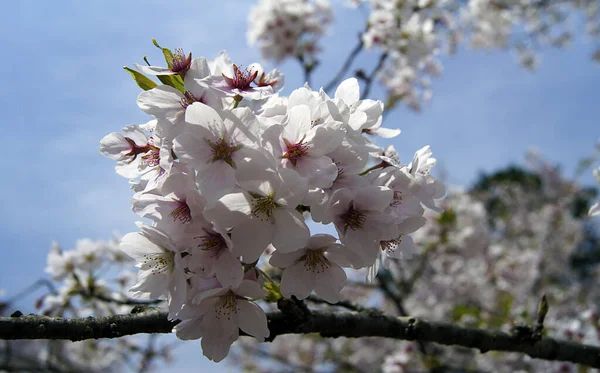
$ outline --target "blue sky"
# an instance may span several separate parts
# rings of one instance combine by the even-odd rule
[[[232,1],[214,2],[190,1],[169,2],[81,1],[48,2],[23,0],[6,3],[0,30],[3,82],[0,88],[1,129],[6,158],[0,165],[3,181],[0,185],[0,237],[3,259],[0,263],[0,288],[6,288],[8,295],[25,287],[43,275],[47,251],[54,239],[68,250],[78,238],[108,239],[114,230],[124,233],[135,230],[136,216],[130,211],[128,182],[114,173],[113,162],[100,156],[97,150],[100,139],[109,132],[118,131],[125,125],[145,122],[147,118],[134,103],[139,90],[122,69],[123,65],[132,65],[146,55],[156,64],[161,63],[161,54],[150,42],[153,37],[166,47],[182,47],[198,56],[212,57],[225,48],[235,62],[245,65],[261,60],[257,50],[246,45],[246,15],[253,1]],[[519,67],[513,55],[506,52],[476,52],[463,48],[454,56],[443,59],[443,75],[433,81],[434,99],[420,114],[401,108],[388,115],[385,126],[402,128],[402,134],[392,141],[405,163],[419,147],[430,144],[439,163],[447,172],[451,183],[465,185],[473,181],[479,170],[490,170],[521,160],[528,148],[535,146],[548,158],[572,170],[579,159],[591,153],[595,142],[600,136],[600,90],[600,67],[589,60],[594,46],[581,37],[567,50],[548,50],[543,53],[540,68],[533,74]],[[313,88],[325,84],[355,44],[356,34],[363,24],[363,15],[353,10],[336,8],[337,21],[324,41],[323,64],[314,75]],[[178,349],[182,355],[194,354],[173,367],[173,371],[183,370],[187,364],[209,364],[201,357],[198,343],[191,342]],[[286,75],[286,93],[303,84],[300,68],[293,60],[278,66]],[[358,61],[370,66],[374,63],[375,53],[364,53]],[[382,91],[375,89],[372,93],[382,99]],[[581,180],[592,183],[591,175]]]

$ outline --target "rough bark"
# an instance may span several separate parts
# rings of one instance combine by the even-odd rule
[[[284,305],[279,305],[283,312],[277,311],[267,313],[270,332],[269,340],[273,340],[277,335],[318,333],[324,337],[380,337],[431,342],[446,345],[454,345],[478,349],[483,353],[490,351],[500,351],[524,353],[532,357],[547,360],[567,361],[600,368],[600,348],[598,347],[544,337],[538,338],[523,332],[510,334],[499,331],[469,328],[447,323],[431,322],[411,317],[390,317],[374,311],[352,312],[312,311]],[[170,333],[178,321],[169,321],[165,312],[150,310],[142,313],[107,317],[93,317],[74,319],[52,318],[34,315],[0,318],[0,339],[58,339],[76,341],[86,339],[113,338],[142,333]]]

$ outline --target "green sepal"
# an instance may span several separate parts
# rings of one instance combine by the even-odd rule
[[[180,91],[180,92],[185,93],[184,81],[181,76],[177,75],[158,75],[158,78],[163,84],[168,85]],[[155,46],[161,50],[165,59],[168,68],[171,69],[172,67],[172,63],[174,58],[172,53],[170,49],[161,47],[153,37],[152,41]]]
[[[168,68],[171,68],[172,67],[173,55],[170,49],[161,47],[153,37],[152,41],[154,45],[162,51],[164,57],[167,64]]]
[[[272,302],[276,303],[282,296],[279,285],[273,282],[267,281],[266,281],[264,285],[264,289],[268,292],[265,298],[267,302]]]
[[[158,75],[157,77],[163,84],[168,85],[178,90],[183,93],[185,93],[184,81],[183,80],[180,75]]]
[[[139,87],[146,91],[154,88],[158,85],[156,83],[144,75],[136,71],[125,66],[123,68],[130,74],[136,83]]]

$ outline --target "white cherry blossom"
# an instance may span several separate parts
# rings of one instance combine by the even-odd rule
[[[260,128],[253,113],[247,108],[240,108],[227,112],[223,111],[219,112],[208,106],[201,103],[195,103],[186,110],[186,122],[189,123],[184,132],[174,140],[174,150],[179,158],[197,171],[197,182],[199,188],[209,204],[231,191],[236,186],[236,173],[253,159],[257,162],[265,161],[266,157],[259,149]]]
[[[347,257],[348,249],[337,243],[335,237],[325,234],[317,234],[310,238],[305,247],[291,253],[282,253],[276,250],[272,255],[269,262],[274,267],[284,268],[281,281],[281,291],[284,296],[289,298],[293,295],[300,299],[306,299],[313,289],[317,295],[331,303],[337,303],[341,298],[340,292],[344,286],[347,277],[342,267],[351,267],[351,260]]]
[[[148,299],[167,298],[169,305],[169,314],[172,319],[182,306],[186,296],[186,281],[183,269],[180,265],[181,255],[170,238],[159,230],[139,222],[138,225],[140,232],[127,233],[121,240],[120,247],[124,252],[135,260],[139,269],[137,282],[130,290],[134,296]]]
[[[204,356],[218,363],[228,354],[231,344],[238,339],[240,329],[246,333],[255,337],[259,342],[263,342],[270,334],[267,324],[267,319],[263,310],[248,299],[259,299],[264,297],[265,292],[258,283],[245,279],[237,288],[217,288],[204,292],[194,300],[198,307],[201,320],[202,347]]]
[[[223,196],[214,206],[206,211],[205,216],[215,224],[221,230],[232,228],[233,253],[242,257],[244,262],[251,263],[257,260],[270,243],[281,252],[291,252],[303,246],[310,236],[309,230],[302,216],[296,209],[307,193],[306,181],[294,171],[289,169],[282,169],[275,173],[270,173],[266,180],[250,180],[238,181],[243,190]]]
[[[311,126],[310,108],[305,105],[291,107],[282,126],[271,126],[264,134],[265,141],[275,158],[281,160],[281,165],[286,168],[292,168],[308,181],[308,187],[329,188],[337,177],[338,171],[337,167],[326,154],[333,151],[340,146],[343,138],[343,132],[327,126]]]
[[[341,240],[356,256],[353,263],[358,268],[372,265],[380,252],[380,242],[398,237],[398,228],[396,218],[384,211],[388,208],[393,196],[393,191],[387,187],[370,186],[354,190],[344,188],[336,190],[329,201],[328,213],[331,217]]]

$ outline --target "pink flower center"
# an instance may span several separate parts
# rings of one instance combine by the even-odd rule
[[[282,158],[287,159],[291,162],[293,166],[296,166],[297,161],[308,154],[308,147],[303,140],[295,144],[290,143],[287,139],[283,138],[286,145],[286,151],[282,157]]]
[[[192,56],[191,52],[187,57],[184,52],[183,49],[177,48],[173,54],[173,58],[170,64],[170,70],[176,73],[180,73],[185,72],[191,67]]]
[[[234,73],[232,78],[226,76],[226,75],[222,74],[228,85],[232,88],[236,88],[240,90],[246,90],[250,88],[250,84],[254,81],[258,74],[258,71],[241,70],[238,66],[234,64],[233,67]]]
[[[125,137],[125,140],[129,143],[130,147],[131,147],[129,152],[124,155],[129,156],[133,157],[132,158],[129,162],[130,163],[132,162],[136,159],[139,154],[143,154],[145,153],[154,151],[158,151],[158,148],[154,147],[152,144],[148,143],[142,146],[137,145],[134,140],[130,139],[132,138]]]

